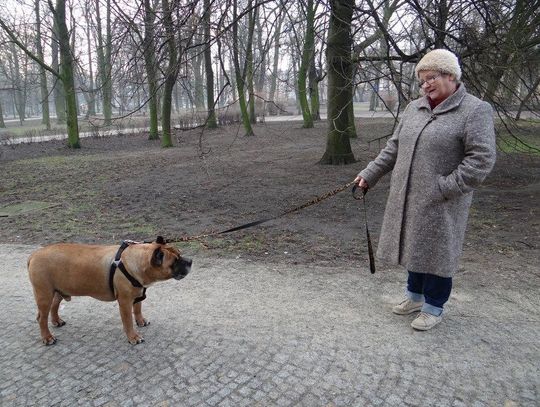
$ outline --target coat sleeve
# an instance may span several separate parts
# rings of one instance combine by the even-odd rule
[[[448,175],[439,177],[439,186],[443,195],[447,199],[451,199],[469,193],[479,186],[493,168],[496,157],[496,145],[493,118],[493,111],[490,105],[486,102],[481,102],[468,117],[465,128],[464,143],[464,158],[457,168]]]
[[[358,175],[365,179],[370,188],[374,187],[381,177],[393,169],[396,161],[399,143],[399,134],[403,125],[404,118],[402,119],[396,128],[390,139],[387,142],[385,147],[374,160],[369,163],[365,169],[361,171]],[[405,116],[407,108],[402,116],[405,117]]]

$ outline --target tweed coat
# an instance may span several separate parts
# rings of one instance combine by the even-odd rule
[[[359,174],[372,188],[383,175],[392,171],[391,183],[377,250],[377,257],[392,264],[401,265],[410,271],[437,275],[443,277],[452,277],[457,270],[462,248],[473,191],[487,176],[495,164],[496,150],[492,107],[469,93],[461,83],[455,92],[432,110],[426,96],[422,97],[408,104],[394,133],[376,159],[368,164]]]

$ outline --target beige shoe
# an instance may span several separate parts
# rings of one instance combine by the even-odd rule
[[[437,316],[424,312],[422,312],[412,321],[411,326],[417,330],[426,331],[431,329],[442,321],[442,316]]]
[[[415,302],[410,299],[406,299],[399,304],[395,306],[392,308],[392,312],[399,315],[406,315],[421,310],[423,303],[424,302]]]

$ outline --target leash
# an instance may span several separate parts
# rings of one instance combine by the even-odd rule
[[[366,201],[365,197],[368,189],[362,189],[362,195],[360,196],[356,194],[358,187],[356,183],[352,189],[352,195],[354,199],[363,201],[363,207],[365,223],[366,231],[366,235],[368,247],[369,263],[371,275],[372,273],[373,275],[376,271],[374,254],[368,226],[367,216]]]
[[[369,259],[370,270],[372,274],[376,272],[374,256],[367,220],[367,211],[365,201],[365,196],[366,192],[364,189],[361,197],[356,194],[357,186],[354,181],[352,181],[335,189],[317,197],[305,203],[283,212],[281,214],[271,217],[261,219],[224,230],[193,236],[180,236],[170,239],[165,239],[165,243],[185,242],[204,239],[205,238],[229,233],[256,226],[282,217],[299,211],[329,198],[347,189],[354,184],[352,191],[353,198],[357,200],[362,200],[364,212]]]
[[[165,240],[166,243],[184,242],[203,239],[203,238],[225,234],[255,226],[274,220],[301,210],[327,199],[349,188],[355,182],[353,181],[339,187],[313,199],[305,203],[288,210],[278,215],[271,217],[261,219],[224,230],[215,232],[211,232],[195,236],[181,236]]]

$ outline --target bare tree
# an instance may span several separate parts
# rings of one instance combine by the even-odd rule
[[[280,40],[282,33],[282,24],[285,16],[284,9],[285,6],[282,4],[279,8],[277,13],[276,20],[277,21],[273,39],[274,43],[273,54],[273,59],[271,81],[269,93],[270,107],[270,113],[276,113],[276,95],[277,85],[279,73],[278,69],[279,65],[279,60],[281,43]]]
[[[101,16],[101,8],[100,4],[101,0],[95,0],[96,23],[97,35],[97,51],[101,91],[102,97],[102,105],[104,120],[104,125],[108,126],[112,124],[112,99],[113,95],[112,72],[112,64],[111,60],[112,54],[111,12],[111,4],[110,0],[105,0],[105,33],[103,33],[103,24]]]
[[[298,75],[298,96],[303,118],[303,128],[312,128],[314,125],[313,117],[308,100],[307,78],[313,64],[315,48],[315,34],[314,30],[315,20],[315,10],[316,6],[314,0],[307,0],[307,2],[301,2],[304,7],[302,11],[305,12],[305,20],[306,24],[302,54]]]
[[[165,42],[167,46],[168,54],[167,52],[168,64],[165,74],[165,78],[163,94],[162,119],[162,147],[172,147],[171,128],[171,113],[172,93],[178,74],[179,69],[178,58],[178,51],[173,18],[174,10],[174,5],[167,0],[162,0],[163,23],[165,32]]]
[[[350,144],[349,131],[349,118],[347,110],[352,101],[351,93],[352,49],[351,25],[354,5],[354,0],[332,0],[330,4],[331,10],[327,50],[328,76],[328,128],[326,150],[320,161],[321,164],[341,165],[356,162]]]
[[[246,77],[248,69],[248,57],[246,56],[243,70],[240,67],[239,52],[238,21],[238,0],[233,0],[233,8],[232,37],[233,60],[236,84],[241,115],[245,131],[245,136],[253,136],[254,134],[249,115],[245,96],[246,82]],[[250,17],[247,38],[245,49],[246,49],[246,55],[252,47],[254,27],[254,19]],[[253,12],[253,0],[249,0],[248,5],[249,14]]]
[[[156,50],[155,43],[155,16],[156,2],[153,3],[149,0],[144,0],[144,37],[142,42],[144,59],[149,94],[148,98],[150,122],[149,140],[154,140],[159,138],[158,131],[158,73],[155,55]]]
[[[42,67],[51,73],[60,80],[63,85],[66,101],[68,142],[68,146],[75,148],[80,148],[77,112],[77,107],[74,80],[73,67],[73,60],[69,33],[66,22],[66,5],[65,0],[56,0],[56,6],[52,4],[52,0],[48,0],[48,4],[54,18],[55,25],[57,29],[59,49],[60,51],[60,62],[59,71],[55,70],[40,59],[22,42],[13,29],[11,29],[0,16],[0,26],[8,35],[13,43],[21,49],[31,58]]]
[[[211,35],[211,0],[204,0],[204,12],[203,16],[204,32],[204,41],[205,45],[204,54],[205,63],[206,83],[207,106],[208,112],[206,126],[209,128],[217,128],[217,123],[214,105],[215,104],[214,93],[214,75],[212,67],[212,63],[211,46],[212,42]]]
[[[42,66],[39,66],[41,98],[42,114],[42,122],[46,127],[49,131],[51,127],[50,121],[48,89],[46,71]],[[34,4],[36,21],[36,55],[40,60],[44,60],[42,43],[41,26],[41,16],[40,9],[39,0],[35,0]]]

